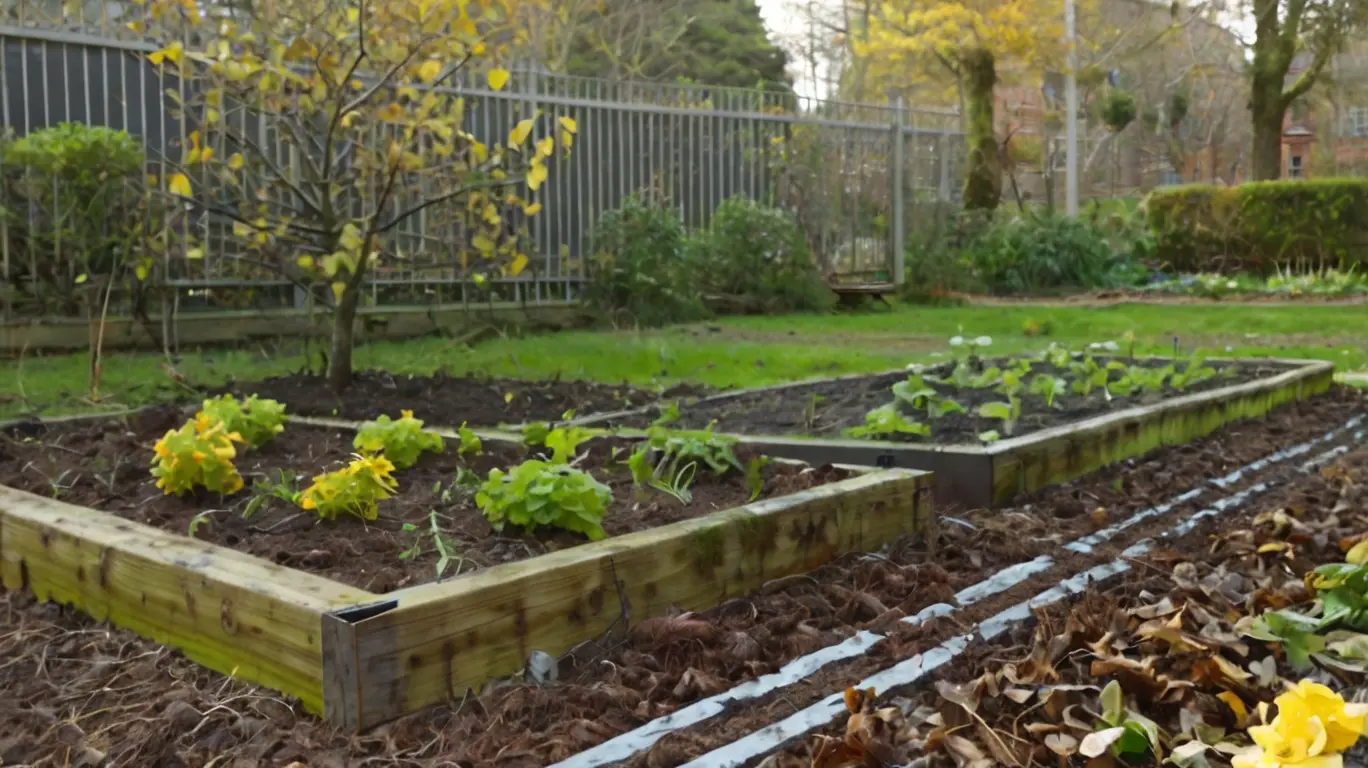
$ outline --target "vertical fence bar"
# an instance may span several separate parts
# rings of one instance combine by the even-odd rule
[[[893,208],[892,223],[892,264],[894,285],[901,286],[905,280],[905,222],[906,208],[904,200],[905,147],[903,97],[899,96],[896,100],[892,138],[891,171],[888,175],[889,182],[892,186],[892,204]]]

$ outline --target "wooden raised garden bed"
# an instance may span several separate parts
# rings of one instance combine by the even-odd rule
[[[189,414],[164,407],[127,415],[7,426],[0,435],[0,568],[6,590],[26,589],[177,648],[207,667],[296,696],[309,709],[342,726],[363,727],[462,696],[486,682],[522,671],[534,650],[555,656],[617,628],[670,611],[709,608],[785,575],[807,572],[846,552],[871,551],[902,535],[922,533],[931,522],[929,474],[810,466],[778,460],[749,475],[699,472],[687,498],[633,486],[630,473],[617,463],[631,451],[630,441],[597,438],[581,444],[574,464],[604,484],[610,496],[603,524],[607,537],[591,543],[579,534],[491,530],[477,506],[470,477],[518,464],[532,452],[516,436],[482,431],[481,453],[459,454],[459,432],[434,429],[447,438],[444,452],[424,454],[411,469],[393,471],[399,486],[371,522],[347,515],[321,520],[289,498],[315,474],[347,464],[357,424],[300,419],[260,447],[240,451],[234,461],[248,488],[225,495],[203,490],[183,497],[163,495],[147,472],[155,441]]]
[[[615,428],[623,435],[664,421],[681,428],[712,427],[763,453],[811,462],[919,469],[936,473],[937,504],[982,507],[1006,504],[1016,495],[1067,481],[1108,464],[1143,454],[1161,446],[1185,443],[1237,420],[1260,417],[1278,405],[1323,393],[1332,385],[1333,364],[1321,361],[1271,359],[1198,361],[1145,358],[1072,356],[1058,359],[1047,352],[1037,356],[956,361],[877,374],[847,376],[732,392],[683,403],[584,417],[575,424]],[[1025,371],[1013,393],[1007,395],[1001,370]],[[1047,406],[1048,382],[1036,383],[1037,378],[1059,380]],[[1093,382],[1074,387],[1080,379]]]

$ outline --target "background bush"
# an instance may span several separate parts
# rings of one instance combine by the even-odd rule
[[[585,296],[586,303],[602,312],[614,322],[650,326],[697,320],[708,314],[701,299],[692,266],[685,259],[686,233],[683,225],[674,211],[662,205],[654,205],[633,195],[619,209],[603,212],[594,230],[595,255]]]
[[[1131,284],[1142,271],[1133,260],[1137,247],[1126,230],[1109,230],[1097,219],[1084,216],[1074,218],[1052,211],[1028,212],[1018,215],[1000,214],[992,219],[964,250],[963,255],[976,281],[993,294],[1036,294],[1056,292],[1065,289],[1109,288]]]
[[[36,313],[56,312],[69,314],[78,310],[83,293],[97,285],[96,276],[108,277],[136,256],[142,259],[142,224],[149,201],[143,176],[144,152],[140,144],[124,131],[73,123],[63,123],[15,140],[5,140],[0,152],[0,216],[4,216],[10,248],[12,282],[18,294],[11,299],[20,311]],[[140,264],[134,268],[145,276],[146,265]]]
[[[1156,243],[1156,255],[1170,271],[1232,273],[1246,271],[1266,275],[1283,268],[1298,271],[1327,268],[1346,270],[1357,264],[1368,263],[1368,179],[1320,179],[1316,180],[1256,182],[1230,187],[1195,185],[1154,190],[1143,203]]]
[[[740,197],[733,197],[721,203],[713,214],[709,228],[692,237],[689,244],[690,259],[703,292],[718,301],[727,311],[760,312],[809,311],[828,308],[834,304],[834,296],[823,280],[801,230],[788,212]]]

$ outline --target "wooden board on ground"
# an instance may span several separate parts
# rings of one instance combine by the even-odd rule
[[[925,533],[932,524],[930,474],[904,471],[879,471],[710,515],[493,568],[448,582],[422,585],[388,594],[371,607],[333,613],[323,642],[328,674],[326,710],[330,719],[352,727],[364,727],[445,701],[458,701],[493,677],[517,674],[534,650],[556,656],[581,643],[672,609],[704,610],[756,589],[774,578],[810,571],[845,553],[875,550],[902,535]]]
[[[186,656],[212,669],[295,696],[311,711],[321,712],[323,679],[321,623],[324,613],[376,599],[370,593],[230,550],[100,512],[0,486],[0,570],[6,590],[29,589],[39,600],[58,602],[185,652]]]

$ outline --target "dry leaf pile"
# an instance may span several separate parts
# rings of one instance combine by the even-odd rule
[[[1275,717],[1274,699],[1302,678],[1324,683],[1350,700],[1363,700],[1368,671],[1368,633],[1368,614],[1351,613],[1362,606],[1342,608],[1327,588],[1355,587],[1358,598],[1368,605],[1368,566],[1356,568],[1351,561],[1368,555],[1368,449],[1360,449],[1321,473],[1273,493],[1265,506],[1205,528],[1136,564],[1125,584],[1091,588],[1074,604],[1037,612],[1035,625],[993,645],[972,646],[935,688],[877,709],[872,691],[847,695],[851,713],[845,735],[819,737],[808,745],[813,768],[908,766],[1065,766],[1174,765],[1186,768],[1229,765],[1230,758],[1251,746],[1247,730]],[[1306,636],[1287,638],[1269,635],[1267,616],[1307,616]],[[1347,580],[1346,569],[1364,577],[1360,583]]]

